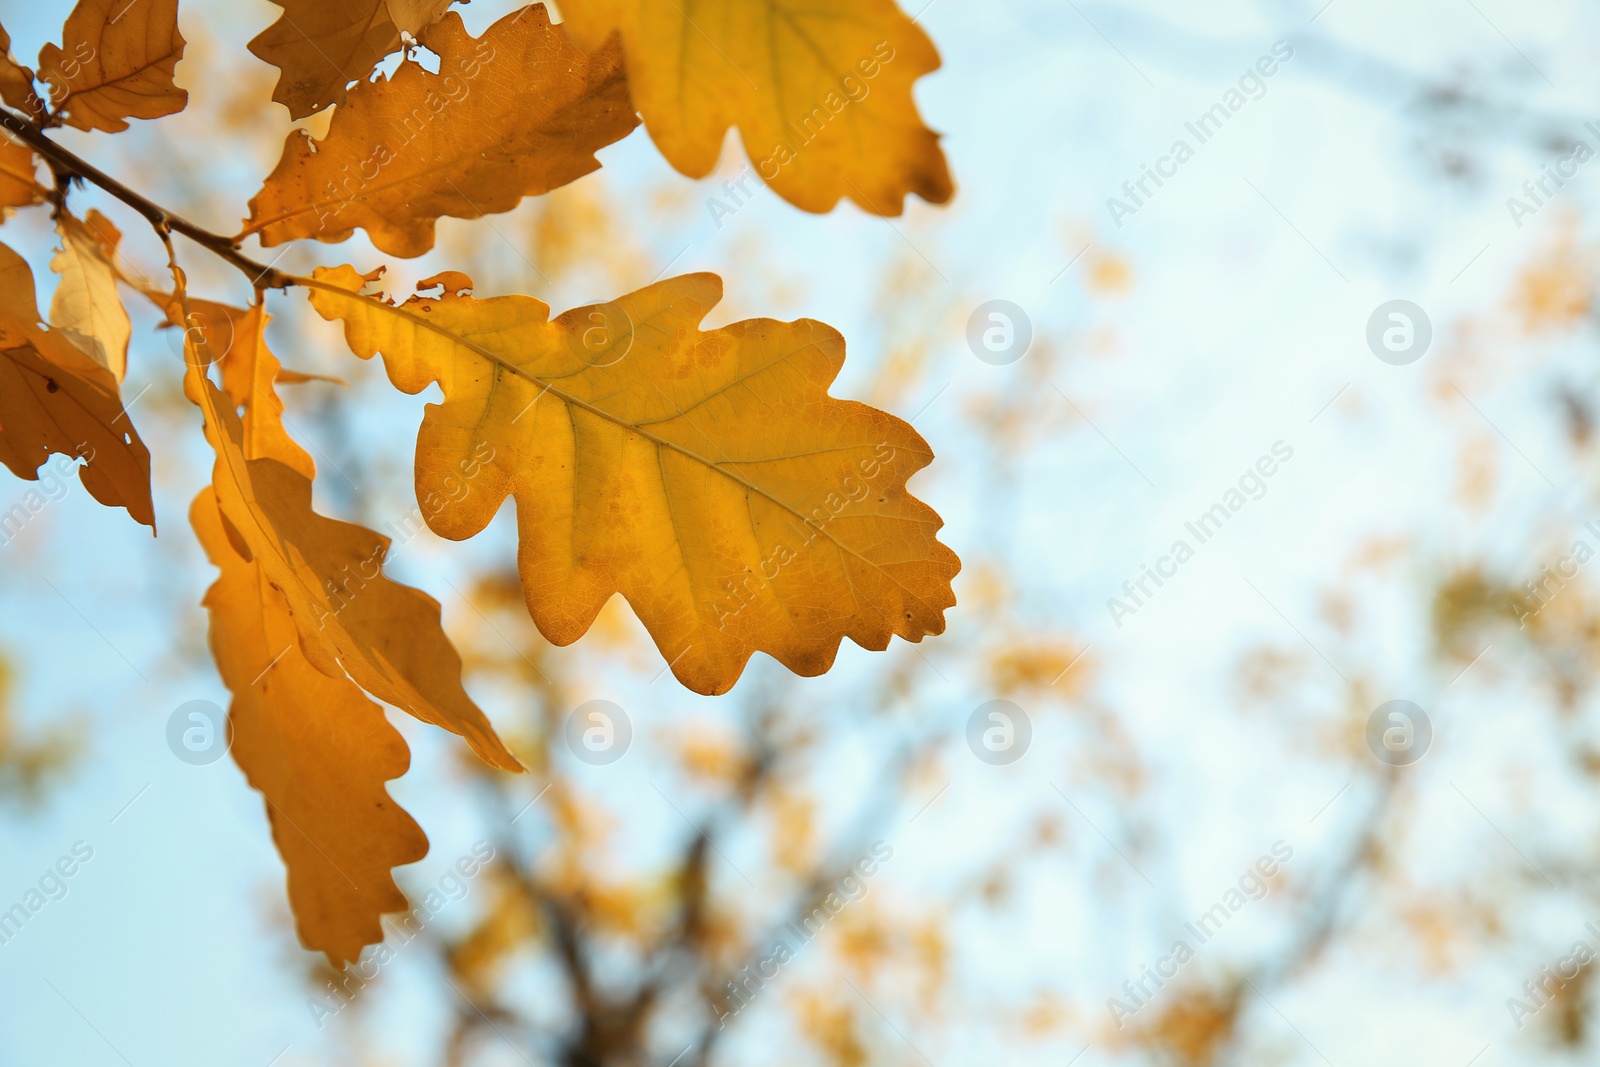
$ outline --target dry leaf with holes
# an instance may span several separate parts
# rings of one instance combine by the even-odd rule
[[[302,130],[291,131],[279,163],[254,199],[244,235],[255,233],[269,246],[300,238],[340,242],[361,226],[380,250],[410,258],[433,247],[435,222],[440,216],[471,218],[512,209],[523,197],[542,194],[599,168],[594,152],[631,132],[637,126],[617,48],[611,47],[591,57],[571,43],[562,27],[551,25],[541,4],[500,20],[475,40],[453,11],[423,33],[425,43],[440,57],[437,75],[405,59],[392,78],[356,85],[332,117],[327,136],[317,142]]]
[[[39,75],[51,85],[51,106],[64,113],[66,123],[79,129],[115,132],[127,129],[127,118],[151,119],[180,112],[187,104],[187,92],[174,84],[174,71],[186,45],[177,25],[178,0],[79,0],[64,24],[62,45],[46,44],[39,54]]]
[[[328,106],[344,103],[348,84],[365,80],[381,60],[402,47],[402,32],[415,37],[447,11],[452,0],[272,0],[284,10],[279,19],[248,43],[250,52],[281,70],[272,99],[288,107],[292,119],[302,119]]]
[[[107,368],[93,361],[59,331],[44,329],[39,321],[33,275],[25,261],[10,248],[0,244],[0,460],[21,479],[36,480],[38,469],[53,452],[87,460],[79,479],[93,497],[109,507],[124,507],[136,521],[154,527],[149,454],[123,408],[116,379]]]
[[[698,325],[722,298],[716,275],[687,275],[655,284],[600,307],[579,308],[550,320],[548,306],[525,295],[480,299],[458,293],[471,282],[458,273],[420,283],[447,287],[440,299],[414,297],[395,309],[355,294],[374,277],[342,267],[318,270],[310,300],[324,318],[344,320],[347,343],[363,359],[382,353],[392,383],[409,394],[439,384],[445,403],[428,406],[417,442],[416,495],[443,501],[425,514],[434,532],[460,541],[484,529],[509,494],[516,499],[522,582],[531,615],[545,637],[562,646],[581,637],[614,592],[625,596],[682,683],[700,693],[722,693],[733,685],[753,651],[765,651],[802,676],[826,672],[844,637],[880,651],[895,634],[912,641],[942,632],[959,560],[935,538],[942,520],[906,490],[907,479],[933,459],[927,443],[905,422],[879,410],[826,395],[845,358],[841,335],[818,321],[747,320],[705,332]],[[453,473],[485,452],[491,455],[465,495],[447,492]]]
[[[585,49],[598,50],[619,32],[633,97],[652,139],[671,164],[689,177],[702,178],[714,169],[730,127],[737,127],[754,171],[782,197],[806,211],[827,212],[844,196],[873,214],[899,215],[907,192],[937,204],[949,200],[953,187],[937,135],[923,125],[912,95],[916,80],[939,67],[938,53],[926,34],[890,0],[809,0],[805,3],[722,0],[690,4],[672,0],[567,0],[562,6],[568,30]]]

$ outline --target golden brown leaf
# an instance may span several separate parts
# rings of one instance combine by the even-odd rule
[[[382,940],[381,915],[407,907],[390,870],[425,857],[428,842],[418,825],[389,797],[384,783],[406,772],[410,755],[402,737],[349,677],[325,675],[306,658],[288,598],[268,578],[259,562],[242,555],[229,536],[212,488],[196,497],[189,514],[202,546],[221,574],[204,599],[210,614],[210,644],[224,682],[235,697],[229,711],[234,759],[266,801],[274,838],[288,871],[289,898],[303,945],[325,953],[335,967],[358,958],[362,947]],[[289,439],[281,423],[282,405],[272,388],[280,367],[261,339],[267,315],[254,305],[241,322],[240,344],[230,354],[249,375],[242,451],[248,460],[277,460],[310,478],[315,472],[309,456]]]
[[[37,166],[31,150],[6,133],[0,135],[0,210],[42,202],[44,189],[36,181]],[[0,101],[35,118],[43,114],[43,105],[34,89],[33,74],[30,69],[17,63],[10,54],[10,37],[4,27],[0,25]]]
[[[18,477],[36,481],[38,469],[52,452],[88,460],[79,479],[94,498],[110,507],[125,507],[136,521],[154,527],[150,482],[150,455],[122,407],[117,382],[108,369],[93,362],[60,332],[40,328],[33,276],[25,261],[12,250],[0,244],[0,458]]]
[[[107,247],[105,233],[97,233],[72,215],[62,215],[57,230],[62,246],[49,265],[61,278],[52,299],[49,321],[93,360],[110,371],[119,383],[125,377],[128,347],[133,326],[117,292],[118,275],[112,260],[116,240]],[[101,216],[97,221],[109,225]]]
[[[83,225],[98,247],[102,255],[115,266],[118,250],[123,236],[119,229],[103,214],[97,208],[91,208],[86,214],[83,220]]]
[[[829,669],[843,637],[881,651],[895,634],[914,641],[942,631],[959,560],[935,538],[942,520],[904,489],[908,478],[933,458],[927,444],[908,424],[881,411],[826,395],[844,359],[840,334],[818,321],[748,320],[703,333],[697,325],[721,299],[721,280],[710,273],[671,278],[602,306],[574,309],[550,321],[548,306],[528,296],[412,298],[398,308],[355,294],[370,279],[343,267],[317,271],[310,298],[320,315],[344,321],[347,341],[359,357],[382,353],[392,383],[409,394],[439,383],[445,403],[428,406],[417,442],[418,498],[442,502],[426,511],[429,525],[444,538],[465,539],[485,528],[509,493],[516,501],[520,535],[519,566],[530,613],[547,639],[564,646],[584,634],[609,596],[622,592],[684,685],[704,694],[729,690],[753,651],[767,651],[796,673],[813,676]],[[442,492],[458,469],[486,450],[492,453],[465,496]]]
[[[8,135],[0,134],[0,211],[16,207],[27,206],[43,202],[45,189],[38,183],[36,161],[32,151],[25,145],[10,139]]]
[[[44,106],[35,89],[32,70],[16,62],[10,53],[10,37],[4,27],[0,25],[0,101],[36,119],[44,113]]]
[[[827,212],[844,196],[874,214],[899,215],[908,191],[936,204],[948,201],[953,188],[937,135],[923,125],[912,95],[914,81],[940,66],[930,38],[890,0],[775,0],[759,4],[738,0],[707,0],[693,5],[675,0],[568,0],[562,6],[569,31],[580,45],[594,52],[620,31],[633,98],[655,143],[674,168],[693,178],[703,177],[714,168],[730,126],[737,127],[756,173],[786,200],[807,211]]]
[[[361,526],[322,517],[311,510],[311,460],[290,443],[291,452],[250,459],[247,451],[276,436],[258,420],[268,417],[265,408],[252,413],[258,421],[248,428],[219,389],[203,376],[192,353],[185,389],[205,415],[206,434],[216,453],[212,484],[230,541],[241,555],[259,564],[265,577],[286,596],[304,655],[315,668],[333,679],[347,676],[372,696],[423,720],[462,735],[486,762],[506,770],[521,770],[486,718],[462,689],[460,657],[441,628],[439,603],[418,590],[390,581],[380,570],[391,541]],[[259,344],[264,322],[257,318],[251,337],[234,342]]]
[[[280,18],[249,43],[249,51],[281,71],[272,99],[286,106],[296,121],[346,99],[346,86],[365,79],[382,59],[400,48],[402,32],[415,36],[445,13],[452,0],[272,0],[284,10]]]
[[[63,45],[46,44],[39,55],[40,75],[51,84],[52,106],[65,113],[65,122],[79,129],[115,132],[127,129],[127,118],[151,119],[179,112],[187,105],[187,92],[175,86],[172,75],[186,45],[177,25],[177,0],[79,0],[63,27]]]
[[[211,617],[210,642],[221,675],[234,697],[230,710],[234,759],[266,801],[274,839],[287,869],[289,899],[304,946],[325,953],[335,968],[359,957],[362,946],[382,941],[381,913],[405,910],[407,901],[394,883],[391,868],[424,858],[428,841],[418,826],[390,797],[383,783],[406,772],[410,756],[401,736],[352,680],[324,675],[304,656],[288,601],[257,565],[239,554],[226,534],[214,493],[208,489],[194,500],[190,519],[205,550],[222,574],[204,598]]]
[[[279,163],[253,200],[245,235],[256,232],[265,246],[310,236],[329,243],[345,240],[360,226],[381,250],[410,258],[433,247],[435,223],[440,216],[471,218],[512,209],[523,197],[541,194],[599,168],[594,152],[626,135],[639,123],[630,103],[619,51],[613,46],[590,58],[537,5],[497,21],[477,40],[468,35],[458,14],[450,13],[423,33],[425,44],[439,56],[439,74],[430,73],[415,61],[403,60],[392,78],[354,85],[320,142],[301,130],[291,131]]]
[[[382,941],[381,915],[407,907],[390,870],[427,855],[427,836],[391,797],[383,783],[404,774],[412,758],[400,734],[350,678],[321,673],[304,654],[288,598],[269,580],[258,562],[241,554],[224,526],[214,490],[206,487],[189,508],[189,518],[209,558],[222,572],[204,598],[211,615],[211,652],[234,701],[229,710],[234,759],[266,801],[273,837],[289,873],[290,903],[303,945],[326,954],[335,967],[361,956],[362,946]],[[279,367],[262,336],[268,315],[255,305],[243,317],[238,343],[229,355],[248,371],[243,448],[246,459],[274,459],[310,478],[316,473],[309,456],[283,431],[283,405],[271,389]]]
[[[289,437],[282,421],[284,406],[274,388],[283,376],[282,366],[265,344],[264,333],[270,318],[259,304],[253,304],[233,324],[234,334],[233,343],[221,361],[223,385],[231,403],[244,409],[242,423],[244,452],[249,459],[271,458],[286,464],[309,479],[314,478],[315,468],[310,456]]]

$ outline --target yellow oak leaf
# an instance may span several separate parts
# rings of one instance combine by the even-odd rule
[[[79,0],[63,26],[63,45],[46,44],[39,54],[39,73],[51,86],[51,104],[65,115],[66,123],[80,129],[116,132],[128,129],[127,118],[152,119],[181,111],[187,104],[187,92],[175,85],[172,75],[186,45],[177,25],[178,0]]]
[[[281,71],[272,99],[287,106],[293,119],[299,120],[328,106],[344,102],[348,84],[364,80],[382,59],[401,47],[403,33],[415,36],[446,12],[452,0],[272,0],[284,13],[247,45],[252,53]]]
[[[471,218],[512,209],[524,196],[539,195],[599,168],[594,153],[637,127],[618,48],[612,47],[590,56],[570,42],[563,28],[551,25],[541,4],[498,20],[477,40],[468,34],[459,15],[450,12],[423,33],[424,43],[440,57],[437,75],[412,60],[403,60],[392,78],[357,84],[332,117],[327,136],[318,142],[299,129],[290,133],[281,159],[251,204],[251,216],[241,237],[258,232],[264,246],[311,236],[326,242],[343,241],[361,226],[378,249],[400,256],[418,256],[433,247],[436,220],[442,216]]]
[[[93,361],[60,332],[40,326],[32,272],[23,259],[10,248],[0,244],[0,459],[18,477],[37,481],[39,468],[52,452],[88,460],[79,478],[92,497],[109,507],[124,507],[137,522],[154,527],[149,453],[122,406],[117,381],[110,371]]]
[[[347,266],[318,270],[310,281],[313,307],[325,318],[343,320],[347,342],[360,358],[382,354],[391,382],[412,395],[438,383],[445,402],[427,407],[417,442],[416,485],[429,525],[444,538],[465,539],[484,529],[509,494],[517,504],[522,585],[531,615],[545,637],[562,646],[580,638],[613,593],[624,595],[683,684],[703,694],[728,691],[755,650],[766,651],[799,675],[817,675],[830,668],[843,637],[880,651],[894,634],[913,641],[942,632],[959,560],[936,539],[940,517],[905,490],[908,478],[932,460],[928,444],[906,423],[882,411],[826,394],[844,359],[844,339],[824,323],[755,319],[703,332],[698,324],[721,299],[721,279],[708,273],[672,278],[598,306],[578,308],[550,320],[548,305],[525,295],[479,299],[453,292],[391,306],[357,293],[372,279]],[[456,471],[488,453],[467,494],[448,492]]]
[[[416,822],[389,797],[384,783],[406,772],[410,753],[401,735],[349,677],[324,675],[304,654],[290,602],[257,561],[241,553],[227,532],[214,489],[206,488],[191,505],[190,520],[210,560],[222,573],[203,599],[210,616],[210,645],[222,678],[234,696],[229,712],[233,757],[266,803],[273,836],[288,872],[288,895],[301,941],[307,948],[324,952],[335,968],[358,958],[363,946],[383,940],[381,915],[408,906],[390,871],[427,855],[427,839]],[[231,353],[249,377],[242,449],[247,460],[277,460],[309,478],[315,473],[309,456],[288,438],[281,421],[282,405],[272,390],[280,365],[261,340],[266,314],[254,304],[242,319],[238,345]]]
[[[230,543],[241,556],[258,564],[267,580],[285,595],[299,638],[299,648],[314,668],[334,679],[347,677],[372,696],[418,718],[462,735],[485,762],[509,771],[522,769],[461,685],[461,659],[442,629],[440,604],[421,591],[390,581],[381,571],[391,540],[366,528],[321,516],[311,509],[312,468],[309,457],[290,443],[287,451],[262,445],[277,436],[259,421],[247,427],[221,390],[202,374],[203,363],[190,342],[185,387],[190,399],[203,410],[207,438],[216,453],[212,485]],[[249,333],[235,338],[234,344],[260,345],[265,316],[257,316]],[[267,408],[256,408],[253,419],[269,418]],[[251,458],[246,449],[263,448],[262,458]]]
[[[754,170],[781,196],[804,211],[827,212],[845,196],[873,214],[899,215],[908,191],[934,203],[945,203],[954,191],[937,135],[923,125],[912,96],[915,81],[940,66],[937,51],[927,35],[890,0],[705,0],[692,4],[675,0],[567,0],[561,5],[568,29],[579,44],[593,52],[620,32],[633,98],[656,145],[676,170],[697,179],[714,169],[729,127],[737,127]]]
[[[113,262],[115,241],[107,248],[105,236],[71,215],[62,215],[56,228],[62,244],[49,266],[61,277],[52,300],[49,320],[93,360],[110,371],[119,383],[125,375],[132,324],[117,291],[118,274]],[[110,225],[102,217],[96,221]]]

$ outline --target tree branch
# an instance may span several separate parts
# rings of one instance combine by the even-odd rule
[[[263,265],[240,253],[229,238],[209,231],[164,208],[138,193],[51,139],[37,126],[7,109],[0,107],[0,126],[43,157],[57,177],[77,177],[98,187],[142,215],[158,232],[173,231],[183,235],[242,271],[248,277],[253,288],[285,288],[298,283],[294,277],[269,265]]]

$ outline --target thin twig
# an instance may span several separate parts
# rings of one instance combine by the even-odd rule
[[[229,238],[212,232],[153,202],[46,136],[40,128],[7,109],[0,107],[0,126],[27,145],[44,159],[59,179],[76,177],[95,185],[142,215],[160,232],[165,229],[182,234],[244,272],[255,288],[286,288],[296,283],[294,277],[267,265],[263,265],[240,253]]]

